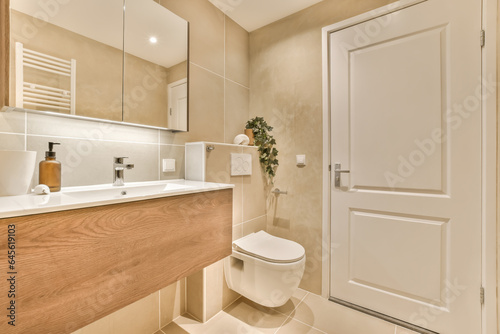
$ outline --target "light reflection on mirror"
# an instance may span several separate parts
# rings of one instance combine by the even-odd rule
[[[179,122],[178,119],[187,120],[187,83],[181,86],[176,82],[187,79],[187,22],[165,9],[154,1],[134,0],[126,0],[125,7],[125,35],[124,42],[125,58],[123,116],[124,121],[128,122],[160,126],[180,130],[187,130],[187,121]],[[185,90],[185,94],[180,94],[180,90]],[[171,85],[177,83],[172,91]]]
[[[179,100],[178,94],[169,99],[169,85],[180,80],[187,81],[187,49],[188,23],[152,0],[127,0],[125,7],[123,0],[74,0],[62,3],[33,0],[11,0],[11,36],[10,97],[11,105],[29,110],[50,111],[68,115],[73,115],[187,131],[187,86],[186,82],[186,101]],[[182,107],[177,111],[168,106],[173,103]],[[151,37],[156,37],[156,43],[149,42]],[[124,7],[126,9],[124,26]]]

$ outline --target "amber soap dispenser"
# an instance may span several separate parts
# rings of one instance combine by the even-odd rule
[[[61,163],[56,160],[56,152],[53,151],[53,145],[60,145],[60,143],[49,142],[49,151],[45,151],[45,160],[41,161],[39,165],[39,184],[44,184],[49,187],[51,192],[56,192],[60,191],[61,187]]]

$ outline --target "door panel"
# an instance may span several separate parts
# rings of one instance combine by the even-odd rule
[[[351,135],[352,145],[351,150],[352,188],[367,189],[373,188],[389,190],[399,190],[408,189],[424,191],[443,192],[443,145],[429,144],[419,142],[429,137],[434,129],[443,129],[443,100],[446,101],[446,91],[440,88],[446,86],[446,56],[440,51],[446,48],[445,28],[440,27],[429,31],[417,32],[408,36],[398,36],[391,40],[349,52],[350,102]],[[393,182],[394,176],[390,174],[394,166],[403,163],[407,169],[404,180]],[[405,158],[406,152],[411,152],[416,145],[424,146],[429,154],[423,155],[417,153]],[[411,174],[410,164],[419,166]],[[376,113],[373,109],[373,105],[378,108]],[[406,87],[402,91],[399,87]],[[372,161],[379,162],[373,165]]]
[[[331,145],[331,163],[341,163],[341,169],[351,171],[341,174],[340,188],[331,183],[331,296],[344,300],[443,334],[464,334],[479,333],[481,326],[481,309],[479,301],[481,278],[481,102],[477,95],[481,77],[481,49],[479,43],[481,0],[432,0],[329,34],[330,65]]]

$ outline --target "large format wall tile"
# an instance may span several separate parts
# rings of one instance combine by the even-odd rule
[[[55,146],[56,155],[56,159],[62,163],[62,187],[85,185],[113,183],[113,157],[130,157],[124,162],[135,164],[134,168],[130,170],[125,170],[125,182],[134,182],[154,180],[158,179],[158,149],[157,145],[137,143],[128,143],[108,141],[99,141],[83,139],[75,139],[56,137],[47,137],[33,136],[29,135],[27,146],[28,150],[37,151],[37,163],[45,158],[44,152],[47,151],[49,141],[61,143],[61,146]],[[38,184],[38,163],[34,176],[35,184]]]
[[[110,123],[80,120],[61,117],[27,113],[27,134],[36,135],[57,136],[75,138],[82,138],[90,140],[114,140],[131,142],[154,143],[158,143],[158,130]]]
[[[268,198],[268,230],[275,235],[297,241],[306,248],[307,264],[301,287],[317,294],[321,293],[321,260],[315,257],[322,240],[322,135],[322,99],[321,28],[390,3],[392,0],[373,0],[357,2],[346,0],[326,0],[304,10],[250,33],[250,116],[263,116],[274,129],[272,133],[276,138],[280,164],[274,186],[289,191],[288,195],[276,196],[272,193]],[[295,156],[299,154],[306,154],[307,165],[303,169],[295,166]]]
[[[168,0],[160,0],[160,4],[167,8],[190,23],[190,61],[220,75],[224,75],[224,14],[209,2],[205,0],[192,0],[188,1]]]
[[[160,291],[160,327],[165,326],[179,316],[185,313],[186,309],[185,291],[186,287],[186,279],[182,279],[176,282],[161,290]]]
[[[0,132],[17,133],[25,133],[25,123],[26,113],[22,112],[16,112],[13,111],[9,112],[0,112]]]
[[[226,16],[226,22],[225,26],[226,34],[225,51],[226,59],[225,63],[226,67],[226,78],[236,82],[246,87],[249,87],[249,69],[248,65],[249,61],[249,33],[230,18]]]
[[[160,145],[160,180],[177,179],[183,179],[185,174],[185,147],[182,145]],[[164,159],[175,159],[175,172],[163,172],[162,161]]]
[[[234,138],[239,134],[244,134],[245,125],[249,118],[249,89],[246,88],[229,80],[226,80],[225,87],[225,143],[233,144]]]
[[[189,115],[189,141],[203,141],[224,142],[224,79],[221,77],[198,66],[193,65],[190,69],[190,83],[189,90],[190,96]]]
[[[127,334],[148,333],[152,333],[159,328],[159,292],[156,292],[112,314],[112,319],[113,333]]]
[[[0,133],[0,150],[24,150],[25,146],[25,135],[9,134]]]

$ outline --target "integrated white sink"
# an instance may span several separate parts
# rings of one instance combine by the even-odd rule
[[[110,185],[105,185],[82,187],[63,188],[62,195],[77,199],[86,200],[101,200],[138,197],[154,195],[176,191],[182,191],[194,188],[194,186],[185,184],[185,182],[180,183],[168,182],[161,182],[130,183],[123,186],[117,187]]]
[[[0,218],[4,218],[43,213],[119,203],[195,193],[234,188],[234,185],[196,181],[182,180],[169,180],[167,181],[133,182],[127,183],[123,186],[117,187],[110,184],[75,187],[63,187],[60,192],[52,193],[48,195],[41,195],[31,194],[16,196],[8,196],[0,197]]]

